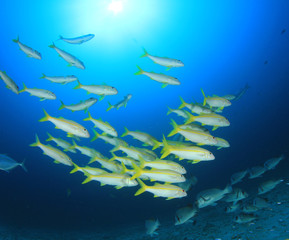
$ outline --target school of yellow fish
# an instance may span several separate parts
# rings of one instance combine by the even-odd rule
[[[147,192],[151,193],[156,197],[162,197],[168,199],[181,198],[186,196],[189,188],[184,184],[191,180],[184,177],[187,171],[180,163],[183,159],[192,164],[215,160],[214,154],[202,146],[214,146],[218,149],[231,147],[227,140],[214,136],[204,126],[212,127],[212,131],[224,127],[230,126],[229,120],[221,115],[222,111],[231,105],[231,101],[239,99],[247,90],[248,85],[236,95],[216,96],[218,95],[206,96],[202,88],[201,91],[204,98],[203,103],[187,103],[181,96],[179,109],[169,109],[168,114],[174,113],[183,119],[183,124],[178,124],[172,119],[172,131],[160,141],[148,133],[129,130],[125,127],[124,132],[121,136],[112,125],[91,113],[88,109],[106,96],[118,94],[118,90],[113,86],[103,85],[86,85],[73,75],[67,76],[47,76],[43,74],[40,78],[54,83],[63,84],[74,82],[78,83],[73,89],[82,89],[100,98],[91,98],[72,105],[65,105],[62,101],[59,110],[66,108],[72,111],[85,111],[88,117],[82,120],[93,124],[92,132],[80,124],[70,119],[57,117],[58,113],[54,114],[47,113],[44,109],[44,115],[39,122],[51,122],[55,127],[67,133],[67,137],[72,138],[71,142],[54,136],[49,133],[47,141],[53,141],[58,148],[46,144],[36,136],[36,141],[29,146],[34,147],[39,147],[47,157],[49,157],[56,163],[71,167],[70,173],[81,172],[85,178],[83,184],[92,181],[99,182],[101,186],[108,185],[118,188],[139,186],[134,196]],[[56,95],[51,91],[44,89],[29,88],[23,83],[23,89],[19,91],[19,87],[4,71],[0,71],[0,76],[7,88],[17,94],[27,92],[43,100],[56,100]],[[235,183],[233,179],[231,184],[223,190],[200,193],[196,203],[198,208],[211,205],[228,193],[235,194],[244,197],[245,193],[232,191],[231,185]],[[114,146],[110,151],[111,157],[105,156],[94,148],[82,146],[74,141],[83,138],[90,138],[93,131],[94,135],[91,141],[99,139]],[[139,71],[134,75],[144,75],[155,81],[162,83],[162,88],[171,85],[178,85],[182,84],[177,78],[164,74],[144,71],[138,66]],[[144,54],[140,57],[147,57],[155,63],[170,69],[185,66],[181,60],[150,55],[144,48]],[[53,49],[71,66],[85,70],[84,63],[71,54],[59,48],[54,43],[48,47]],[[177,211],[176,225],[184,223],[196,214],[196,207],[190,206]],[[21,50],[29,57],[41,60],[42,56],[39,52],[22,43],[17,37],[14,42],[18,44]],[[92,39],[95,35],[89,34],[75,38],[62,38],[58,39],[71,44],[81,44]],[[74,154],[78,151],[91,160],[84,166],[78,166],[68,154]],[[126,107],[132,95],[128,94],[123,100],[114,105],[109,103],[108,111],[114,108]],[[130,136],[144,144],[142,148],[130,145],[122,138]],[[146,224],[151,227],[147,234],[153,234],[159,224],[158,220],[149,220]],[[177,134],[182,137],[178,140],[166,139]],[[227,202],[235,202],[236,200],[233,195]],[[158,181],[153,185],[145,183],[149,181]],[[242,178],[245,174],[239,173],[235,177]],[[258,174],[262,169],[255,169]],[[160,153],[154,150],[161,148]],[[171,159],[166,159],[169,155]]]

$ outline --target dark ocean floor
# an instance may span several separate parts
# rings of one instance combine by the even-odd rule
[[[0,227],[0,240],[76,240],[131,240],[136,239],[145,240],[149,239],[164,240],[230,240],[234,239],[239,240],[282,240],[289,239],[289,187],[285,181],[270,192],[261,196],[268,199],[270,206],[255,213],[257,219],[249,223],[237,224],[232,219],[237,215],[233,213],[225,213],[224,209],[226,205],[224,202],[219,202],[217,206],[213,207],[208,207],[201,210],[194,219],[194,223],[187,223],[177,226],[173,226],[173,217],[166,221],[160,217],[160,227],[158,231],[158,235],[153,237],[146,235],[144,224],[126,225],[120,226],[109,231],[98,230],[92,231],[83,231],[67,232],[50,230],[27,228],[17,229],[11,226],[5,226]]]

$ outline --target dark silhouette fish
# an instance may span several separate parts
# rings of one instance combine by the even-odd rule
[[[11,170],[12,170],[17,167],[20,166],[27,172],[27,170],[25,166],[24,165],[25,160],[21,163],[17,162],[8,156],[4,154],[0,154],[0,170],[2,170],[8,172]]]

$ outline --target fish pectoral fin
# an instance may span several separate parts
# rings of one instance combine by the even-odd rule
[[[54,162],[55,164],[59,164],[61,163],[55,160]]]
[[[212,130],[212,131],[216,131],[214,130],[218,129],[218,126],[214,126]]]
[[[202,122],[201,126],[205,126],[204,122],[203,124]]]
[[[170,197],[166,198],[166,200],[170,200],[175,198],[173,197]]]
[[[6,87],[6,88],[11,90],[11,86],[10,88],[7,84]]]
[[[99,101],[103,100],[103,99],[105,96],[106,95],[101,95],[99,99]]]
[[[164,88],[169,85],[167,84],[162,84],[162,88]]]
[[[107,184],[101,183],[100,186],[105,186]]]
[[[74,138],[74,135],[70,133],[67,133],[67,137]]]
[[[42,101],[47,100],[45,98],[41,98],[40,101]]]
[[[222,148],[222,147],[218,147],[217,150],[223,149]]]
[[[70,63],[66,66],[70,67],[74,66]]]
[[[197,143],[198,146],[202,146],[206,144],[203,143]]]
[[[154,199],[155,198],[160,196],[154,195]]]
[[[149,180],[152,182],[156,181],[158,180],[152,179]]]
[[[116,189],[120,189],[124,187],[122,186],[115,186]]]
[[[166,71],[168,71],[173,67],[168,67],[167,66]]]

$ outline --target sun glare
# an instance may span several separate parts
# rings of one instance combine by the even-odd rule
[[[122,1],[113,1],[109,4],[108,9],[109,10],[115,13],[116,14],[122,11],[123,9],[123,5]]]

